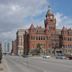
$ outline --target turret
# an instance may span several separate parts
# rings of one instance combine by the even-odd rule
[[[29,29],[29,33],[34,33],[35,29],[34,25],[32,23]]]
[[[45,30],[46,32],[49,31],[57,29],[56,28],[56,19],[50,7],[49,6],[47,13],[46,12],[46,17],[44,21],[45,26]]]

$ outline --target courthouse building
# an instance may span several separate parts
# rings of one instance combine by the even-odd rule
[[[35,49],[35,47],[36,49],[38,44],[39,44],[41,49],[47,54],[54,54],[55,49],[56,50],[60,50],[64,52],[65,54],[70,53],[71,55],[72,51],[72,30],[70,29],[68,29],[64,27],[61,29],[57,29],[56,26],[56,19],[54,13],[50,10],[52,9],[48,9],[48,10],[45,17],[44,24],[44,28],[43,28],[40,26],[35,27],[34,24],[30,24],[32,25],[28,28],[30,29],[22,30],[22,29],[17,31],[17,46],[18,54],[22,54],[20,53],[25,54],[29,54],[31,50]]]
[[[32,49],[37,48],[37,46],[39,43],[42,50],[43,51],[47,54],[52,54],[55,48],[60,48],[60,37],[61,33],[59,29],[57,31],[56,26],[56,19],[52,11],[49,9],[46,14],[46,16],[44,22],[44,28],[43,28],[40,26],[34,27],[34,24],[31,24],[30,28],[29,28],[27,33],[26,33],[28,36],[29,37],[25,39],[29,39],[27,41],[29,42],[25,43],[28,47],[27,48],[25,46],[26,49],[29,48],[28,51],[29,49],[29,53]]]

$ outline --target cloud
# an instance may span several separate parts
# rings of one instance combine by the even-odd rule
[[[15,40],[16,30],[20,28],[26,28],[24,29],[29,28],[30,24],[33,23],[34,23],[35,27],[37,25],[42,25],[44,28],[44,21],[45,15],[48,7],[48,3],[49,4],[47,0],[0,0],[0,40],[12,40],[14,38]],[[57,24],[57,28],[62,28],[62,26],[67,26],[68,27],[72,26],[72,18],[70,18],[61,13],[58,12],[54,15],[56,15],[57,22],[56,26]]]
[[[38,16],[43,13],[46,12],[48,4],[47,0],[0,0],[0,38],[1,40],[4,39],[2,40],[6,39],[4,40],[8,39],[9,39],[9,40],[14,38],[15,36],[16,29],[20,28],[21,27],[28,28],[32,22],[32,21],[37,22],[35,24],[41,21],[40,19],[38,20],[34,19],[35,16]],[[28,18],[29,16],[29,20]]]
[[[55,15],[56,19],[56,24],[57,28],[61,29],[64,25],[66,28],[68,28],[72,27],[72,18],[71,18],[67,16],[66,16],[62,13],[57,12]]]
[[[8,41],[6,40],[11,41],[16,39],[16,33],[17,29],[14,29],[14,30],[6,32],[2,32],[0,35],[1,40],[0,38],[0,40],[4,41]]]

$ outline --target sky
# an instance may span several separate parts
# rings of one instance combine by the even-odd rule
[[[29,28],[32,23],[36,26],[38,25],[42,25],[40,26],[44,27],[44,21],[46,13],[48,9],[48,5],[50,5],[52,11],[53,11],[57,21],[56,25],[58,29],[59,27],[60,29],[64,26],[68,28],[72,27],[72,0],[0,0],[0,40],[3,41],[7,41],[5,40],[9,41],[14,40],[16,36],[16,33],[17,29],[21,29],[20,28],[24,29]]]

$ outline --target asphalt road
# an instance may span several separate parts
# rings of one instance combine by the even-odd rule
[[[16,56],[4,56],[5,61],[6,60],[9,72],[72,72],[72,61],[70,60],[61,60],[52,58],[48,59],[44,59],[40,57],[34,57],[24,58]]]

